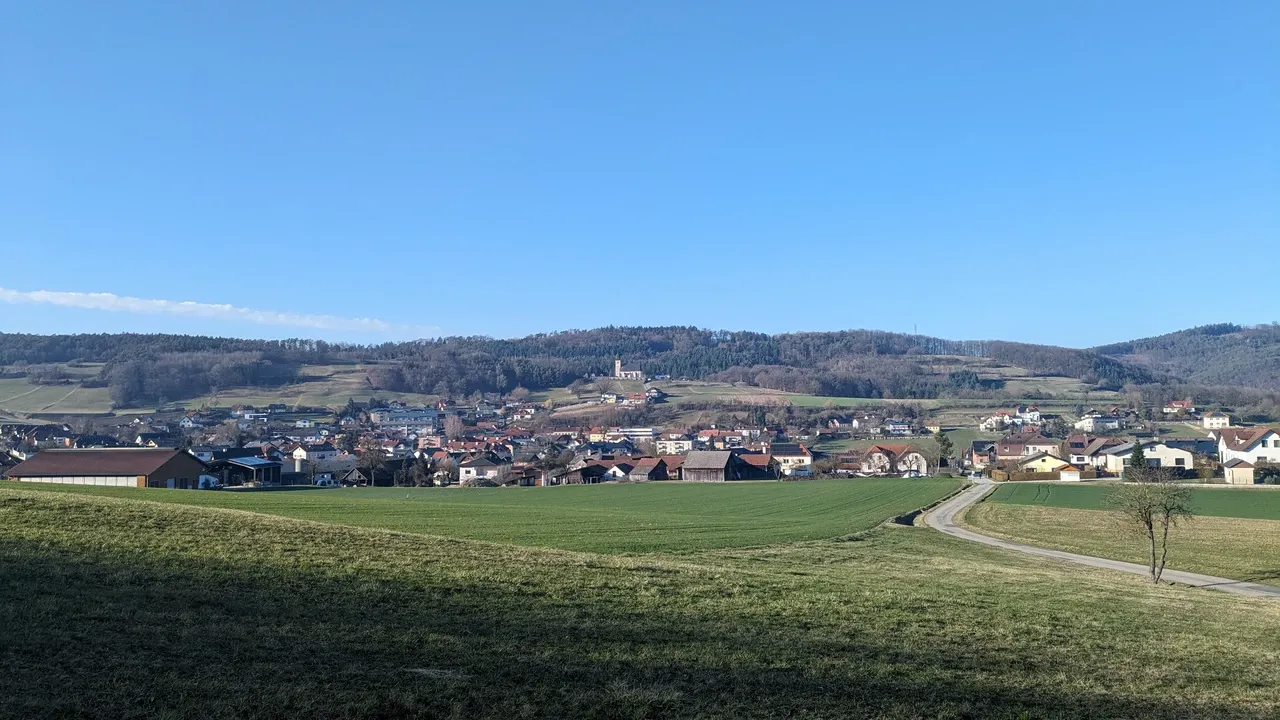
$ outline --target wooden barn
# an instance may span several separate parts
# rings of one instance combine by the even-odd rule
[[[700,482],[719,482],[743,479],[742,462],[732,451],[692,451],[688,453],[682,467],[682,477],[683,481]]]

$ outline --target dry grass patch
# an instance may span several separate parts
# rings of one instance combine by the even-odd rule
[[[963,519],[968,526],[993,536],[1059,550],[1143,564],[1148,560],[1145,540],[1123,526],[1119,514],[1109,511],[984,502],[969,509]],[[1275,584],[1280,583],[1280,521],[1200,515],[1180,525],[1171,532],[1168,568],[1210,574],[1234,579]]]

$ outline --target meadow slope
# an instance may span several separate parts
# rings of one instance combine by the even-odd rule
[[[1195,590],[1151,586],[1136,578],[1040,561],[956,541],[922,528],[880,528],[853,542],[823,541],[754,549],[704,550],[675,559],[662,555],[625,557],[506,546],[147,501],[0,487],[0,597],[6,622],[0,625],[0,716],[401,717],[765,717],[818,718],[841,717],[1273,717],[1280,712],[1280,605]]]

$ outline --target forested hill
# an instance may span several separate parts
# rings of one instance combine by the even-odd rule
[[[1159,372],[1179,377],[1189,382],[1211,385],[1233,385],[1280,390],[1280,325],[1275,324],[1247,327],[1231,324],[1213,324],[1158,336],[1094,348],[1098,353]]]
[[[997,341],[950,341],[931,337],[862,330],[772,335],[748,332],[709,331],[690,327],[612,327],[586,331],[568,331],[507,340],[467,337],[365,346],[299,340],[265,341],[190,336],[125,334],[47,336],[0,333],[0,364],[106,363],[95,382],[108,384],[118,405],[195,396],[215,387],[282,384],[298,380],[304,364],[379,363],[369,374],[372,388],[452,395],[564,386],[585,375],[610,373],[615,358],[640,365],[646,373],[701,379],[726,377],[780,390],[843,396],[917,398],[936,397],[948,386],[924,372],[911,356],[946,355],[985,357],[1044,375],[1072,376],[1104,387],[1149,383],[1159,378],[1149,370],[1092,351]]]

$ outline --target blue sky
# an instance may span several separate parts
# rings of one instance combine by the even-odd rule
[[[1082,2],[542,2],[44,2],[0,5],[0,330],[34,332],[149,330],[253,336],[379,340],[445,333],[504,336],[612,324],[676,324],[773,332],[867,327],[961,338],[998,338],[1081,346],[1223,321],[1253,323],[1280,320],[1280,249],[1280,3]]]

